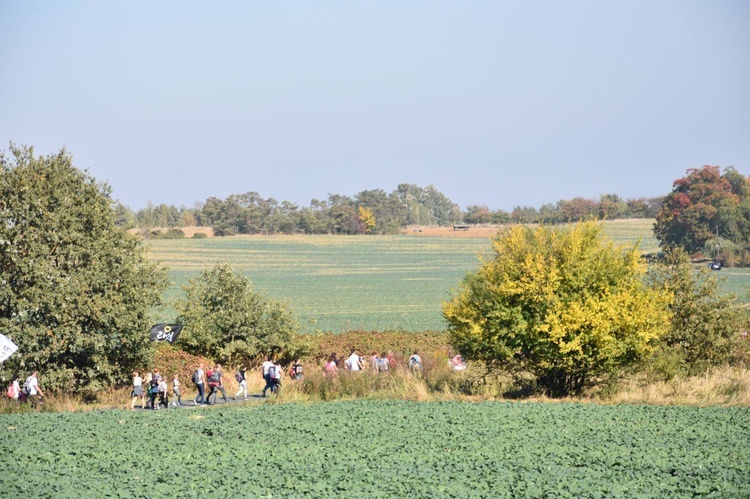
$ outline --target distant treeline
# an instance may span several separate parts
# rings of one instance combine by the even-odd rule
[[[664,198],[646,198],[623,200],[619,196],[610,194],[601,196],[599,200],[577,198],[544,205],[540,208],[519,206],[508,212],[501,210],[492,211],[483,205],[469,205],[465,211],[430,184],[424,188],[411,184],[400,184],[390,195],[380,189],[362,191],[353,197],[330,193],[327,200],[312,199],[308,207],[264,197],[255,192],[231,195],[224,199],[212,197],[192,208],[161,204],[156,206],[151,203],[136,212],[120,203],[115,206],[117,224],[129,228],[211,226],[217,236],[244,234],[393,234],[408,226],[450,226],[457,223],[474,224],[537,223],[557,224],[589,219],[655,218]]]

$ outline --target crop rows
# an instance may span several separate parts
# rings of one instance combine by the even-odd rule
[[[167,293],[167,298],[174,298],[180,295],[179,288],[200,271],[219,262],[226,262],[251,280],[256,291],[263,290],[274,298],[286,300],[306,332],[325,331],[341,332],[352,329],[375,330],[401,329],[411,331],[442,330],[445,326],[441,313],[441,301],[447,299],[449,291],[469,271],[478,268],[478,253],[490,250],[490,241],[485,239],[426,238],[397,236],[370,237],[344,236],[248,236],[219,239],[156,241],[149,243],[151,257],[160,261],[169,268],[173,286]]]
[[[466,273],[479,266],[477,255],[491,253],[490,239],[404,236],[239,236],[228,238],[173,240],[155,240],[148,243],[150,257],[168,267],[172,285],[165,295],[169,301],[181,295],[180,289],[193,275],[222,261],[251,279],[256,291],[264,291],[274,298],[286,301],[306,332],[329,331],[338,333],[350,330],[394,330],[417,331],[443,330],[446,325],[442,318],[441,304]],[[629,245],[642,238],[641,250],[649,252],[658,250],[657,242],[650,233],[653,220],[605,222],[605,233],[619,245]],[[750,269],[724,269],[717,275],[727,278],[720,290],[735,293],[744,301],[748,300]],[[175,311],[168,306],[158,320],[171,321]]]
[[[0,490],[12,497],[151,497],[159,495],[192,497],[205,496],[326,497],[344,495],[375,497],[491,496],[496,497],[668,497],[702,495],[721,497],[750,496],[750,477],[746,468],[750,455],[750,409],[630,406],[617,407],[573,404],[357,401],[306,405],[296,404],[138,412],[48,413],[0,416]]]

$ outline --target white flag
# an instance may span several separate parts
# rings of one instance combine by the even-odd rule
[[[16,351],[18,347],[8,338],[4,335],[0,333],[0,363],[5,361],[11,355]]]

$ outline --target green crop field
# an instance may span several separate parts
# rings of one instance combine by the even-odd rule
[[[155,240],[147,242],[149,257],[167,266],[172,284],[165,296],[169,301],[181,295],[180,287],[186,284],[189,278],[219,262],[227,263],[250,279],[256,291],[264,291],[274,298],[287,301],[306,332],[324,331],[341,332],[354,329],[424,331],[445,329],[440,306],[466,273],[479,266],[477,255],[491,253],[490,238],[401,236],[245,236],[205,239]],[[652,234],[653,220],[608,221],[604,225],[605,233],[619,245],[630,245],[641,239],[641,250],[647,253],[658,251],[658,244]],[[721,288],[727,292],[733,292],[745,300],[750,280],[750,269],[724,269],[719,274],[728,278]],[[175,309],[168,307],[161,311],[160,320],[172,320]]]
[[[173,285],[167,293],[168,298],[179,297],[180,287],[201,270],[220,262],[226,262],[252,280],[255,291],[264,290],[274,298],[286,300],[306,332],[317,330],[339,332],[353,329],[376,330],[401,329],[413,331],[440,330],[444,328],[441,312],[441,301],[448,298],[450,289],[469,271],[478,267],[477,254],[491,248],[489,239],[466,239],[396,236],[238,236],[238,237],[195,240],[164,240],[149,242],[150,256],[160,261],[169,268]]]
[[[158,411],[117,411],[0,415],[0,489],[5,497],[547,497],[750,497],[750,445],[750,408],[625,406],[558,403],[467,403],[445,402],[356,401],[305,405],[292,404],[204,409],[174,409]]]

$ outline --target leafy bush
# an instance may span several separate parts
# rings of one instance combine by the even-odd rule
[[[647,287],[642,280],[644,272],[637,245],[622,251],[603,238],[601,225],[589,221],[564,229],[513,227],[500,232],[494,240],[494,257],[486,259],[478,271],[467,275],[452,300],[444,304],[444,315],[449,324],[449,341],[468,359],[483,362],[489,370],[508,369],[514,372],[531,372],[536,377],[538,385],[555,397],[578,392],[606,378],[610,373],[641,359],[654,349],[658,340],[668,329],[668,293]]]
[[[666,252],[664,261],[652,270],[651,277],[654,285],[673,295],[672,314],[669,331],[661,338],[660,348],[649,364],[655,373],[669,380],[678,374],[696,375],[705,372],[708,368],[729,363],[738,350],[741,332],[748,322],[748,315],[738,304],[734,295],[719,295],[718,290],[718,280],[716,275],[703,266],[696,274],[686,254],[680,249],[671,248]]]
[[[204,239],[208,237],[209,236],[205,233],[201,232],[197,232],[193,234],[192,238],[195,239]]]
[[[294,335],[300,327],[285,304],[270,298],[263,294],[253,292],[249,281],[243,275],[234,273],[227,264],[218,264],[212,269],[203,271],[184,287],[185,297],[177,301],[178,322],[186,326],[179,340],[182,348],[191,354],[207,357],[228,365],[251,363],[253,359],[263,355],[279,353],[293,346]]]
[[[181,229],[175,228],[171,228],[167,230],[167,232],[163,235],[163,239],[181,239],[185,238],[185,233]]]

